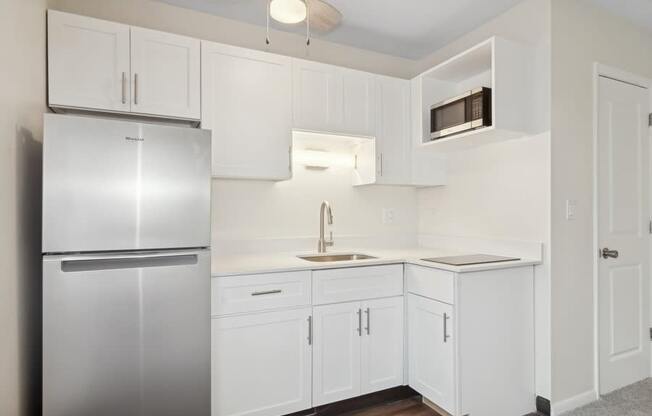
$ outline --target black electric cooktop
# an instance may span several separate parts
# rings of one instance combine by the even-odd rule
[[[492,263],[511,261],[520,260],[520,258],[498,256],[494,255],[480,254],[472,254],[468,255],[463,255],[442,257],[428,258],[421,259],[424,261],[439,263],[450,265],[459,266]]]

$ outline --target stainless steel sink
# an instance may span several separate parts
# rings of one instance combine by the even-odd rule
[[[322,255],[318,255],[296,256],[299,258],[307,261],[316,262],[326,262],[347,261],[360,260],[375,259],[376,257],[371,256],[363,254],[352,253],[350,254],[337,254],[327,255],[329,254]]]

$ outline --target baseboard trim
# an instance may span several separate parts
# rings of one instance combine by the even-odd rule
[[[558,402],[552,403],[551,416],[558,416],[565,412],[578,408],[591,403],[598,400],[599,396],[596,390],[590,390],[580,394]]]
[[[422,400],[423,404],[432,409],[440,415],[443,416],[450,416],[450,413],[447,412],[436,404],[428,399],[422,396]]]
[[[536,396],[536,408],[537,412],[541,414],[546,416],[550,416],[551,414],[551,404],[549,399],[540,396]]]

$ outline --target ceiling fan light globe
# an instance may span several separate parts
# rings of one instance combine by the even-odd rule
[[[288,24],[294,24],[299,23],[305,20],[307,15],[307,8],[305,2],[302,0],[272,0],[270,4],[270,14],[273,19],[281,23]]]

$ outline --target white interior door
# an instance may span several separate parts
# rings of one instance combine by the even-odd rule
[[[649,311],[649,193],[648,96],[647,89],[600,76],[599,80],[598,105],[598,241],[601,256],[598,267],[599,279],[599,351],[600,393],[604,394],[650,376],[650,363],[649,338],[647,334]]]
[[[313,311],[314,316],[313,375],[313,406],[317,406],[354,397],[360,395],[360,347],[362,332],[362,311],[358,302],[353,302],[315,307]]]

